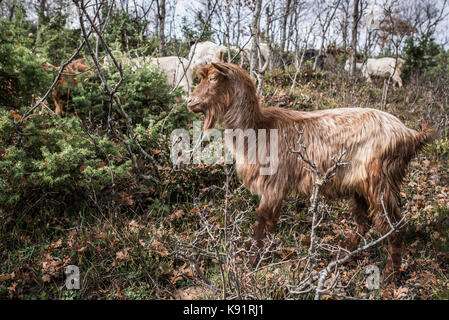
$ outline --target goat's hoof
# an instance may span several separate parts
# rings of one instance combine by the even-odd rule
[[[347,239],[343,240],[340,242],[340,246],[351,252],[357,249],[358,247],[359,241],[360,239],[358,235],[356,234],[351,234]]]
[[[267,224],[266,226],[268,233],[273,234],[275,234],[277,230],[277,225],[269,225]]]
[[[394,268],[390,266],[385,267],[385,268],[382,273],[381,282],[383,285],[387,285],[394,282],[400,278],[401,276],[401,272],[399,268]]]
[[[252,267],[256,267],[260,259],[260,257],[259,253],[256,253],[250,257],[249,262]]]

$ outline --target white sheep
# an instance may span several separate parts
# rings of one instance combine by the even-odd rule
[[[134,58],[129,58],[119,51],[115,50],[112,52],[117,62],[124,66],[129,66],[132,72],[135,72],[139,69],[153,66],[156,67],[165,73],[167,77],[167,83],[173,90],[179,86],[183,86],[187,93],[191,91],[193,80],[193,73],[191,68],[187,68],[188,64],[188,60],[182,57],[172,56],[155,58],[142,56]],[[112,65],[112,61],[109,56],[105,56],[103,64],[103,67],[107,69]]]
[[[268,61],[270,54],[270,48],[268,44],[264,43],[259,43],[259,47],[260,49],[260,53],[263,59],[263,63],[265,63],[267,61]],[[247,61],[249,63],[251,56],[251,49],[252,45],[249,44],[245,46],[244,47],[242,52],[244,57]],[[258,50],[259,50],[259,49],[255,49]]]
[[[345,64],[344,69],[345,71],[350,72],[351,70],[351,59],[348,59]],[[356,63],[356,70],[361,70],[363,65],[363,63],[357,62]]]
[[[149,65],[151,66],[155,66],[166,74],[167,78],[167,82],[169,86],[173,89],[182,86],[190,94],[193,83],[194,74],[191,67],[188,68],[188,61],[186,58],[174,56],[166,56],[168,57],[151,58]]]
[[[116,50],[113,50],[112,53],[117,62],[123,66],[128,66],[131,68],[132,72],[134,72],[139,69],[144,67],[151,62],[151,58],[143,56],[132,58],[130,58],[120,51]],[[103,68],[108,69],[111,65],[115,65],[114,64],[112,60],[109,56],[110,55],[106,55],[104,58],[103,63]]]
[[[371,82],[371,77],[374,76],[385,78],[392,76],[393,82],[395,84],[397,83],[399,87],[402,87],[402,80],[400,76],[401,71],[400,70],[403,65],[405,61],[400,58],[397,59],[389,57],[385,57],[383,58],[371,58],[366,61],[361,68],[361,72],[368,82]]]
[[[204,42],[200,42],[193,45],[190,50],[189,55],[190,67],[194,75],[198,69],[212,62],[223,62],[224,54],[227,50],[227,47],[222,45],[218,45],[210,41],[206,41]]]

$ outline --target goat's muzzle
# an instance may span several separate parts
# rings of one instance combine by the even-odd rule
[[[192,97],[194,98],[190,97],[186,100],[187,102],[187,106],[189,110],[195,113],[202,112],[203,112],[202,108],[201,107],[201,102],[198,98]]]
[[[187,99],[188,106],[187,104],[187,106],[190,111],[196,113],[202,113],[204,116],[204,122],[203,131],[205,131],[214,127],[216,122],[216,118],[215,114],[214,109],[204,103],[204,101],[198,98],[194,97],[191,97]]]

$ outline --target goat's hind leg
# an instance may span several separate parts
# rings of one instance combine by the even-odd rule
[[[376,227],[381,234],[385,234],[391,230],[391,226],[398,222],[400,219],[399,198],[391,192],[386,192],[383,199],[384,207],[381,204],[376,210],[376,212],[372,212],[373,216],[373,221]],[[404,228],[391,233],[387,239],[388,243],[388,258],[383,273],[383,280],[390,280],[395,276],[400,273],[400,269],[402,260],[403,240]],[[390,220],[390,224],[384,214],[385,212]]]
[[[368,231],[370,227],[369,209],[368,203],[364,197],[357,194],[353,197],[354,206],[353,204],[352,214],[357,224],[357,231],[352,233],[346,241],[346,250],[353,251],[357,249],[360,240]]]
[[[259,207],[256,212],[255,217],[254,230],[254,234],[253,236],[256,243],[256,246],[254,254],[250,257],[250,264],[253,266],[257,265],[258,262],[260,258],[260,252],[263,248],[263,244],[262,239],[264,235],[265,224],[266,224],[264,216],[263,211],[262,205],[259,205]]]

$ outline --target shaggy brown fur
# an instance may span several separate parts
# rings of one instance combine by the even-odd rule
[[[306,112],[273,107],[261,108],[256,93],[256,87],[248,74],[236,65],[228,63],[214,63],[199,70],[202,80],[190,96],[188,106],[191,111],[205,113],[204,131],[215,126],[216,121],[227,129],[279,129],[279,164],[277,172],[272,175],[260,175],[259,171],[261,164],[236,163],[237,172],[246,187],[261,196],[260,204],[255,217],[254,237],[261,247],[265,227],[274,232],[280,213],[282,201],[290,192],[295,192],[301,196],[310,197],[313,187],[313,175],[297,154],[290,152],[289,147],[297,148],[298,130],[303,131],[302,141],[306,147],[307,156],[324,173],[332,164],[331,157],[338,154],[340,148],[346,150],[345,161],[350,161],[350,165],[338,169],[335,176],[322,188],[323,195],[330,199],[345,197],[352,198],[355,204],[353,214],[362,235],[367,232],[371,223],[382,233],[386,232],[391,228],[382,214],[383,210],[381,202],[382,196],[392,224],[400,219],[399,201],[400,186],[406,173],[407,165],[418,150],[433,138],[435,131],[432,126],[424,124],[420,131],[409,129],[394,116],[378,110],[366,108],[345,108]],[[401,251],[403,230],[392,233],[388,240],[389,255],[384,276],[399,270],[401,263]],[[359,239],[356,235],[349,239],[350,250],[356,247]],[[248,149],[257,147],[252,145],[247,145]]]
[[[76,77],[79,73],[83,73],[88,71],[90,67],[86,62],[86,58],[81,58],[73,61],[65,67],[62,74],[55,87],[52,91],[52,96],[55,106],[55,112],[57,116],[61,116],[62,110],[63,112],[62,104],[69,99],[70,93],[70,89],[75,88],[78,83]],[[45,70],[52,68],[59,71],[60,67],[54,66],[48,63],[43,63],[42,66]]]

